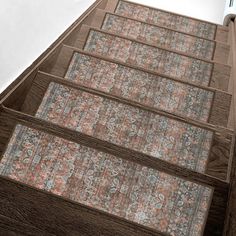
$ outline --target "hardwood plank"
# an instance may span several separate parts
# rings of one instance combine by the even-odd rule
[[[0,235],[9,236],[25,236],[23,235],[32,236],[47,236],[45,235],[51,236],[49,235],[53,236],[54,234],[49,233],[45,231],[43,231],[29,224],[26,224],[21,222],[7,217],[3,215],[0,215]],[[17,213],[20,214],[20,212]]]
[[[218,42],[217,41],[215,50],[214,55],[214,61],[219,62],[217,63],[227,64],[228,58],[229,58],[230,46],[227,44]]]
[[[44,68],[40,68],[40,70],[45,72],[47,73],[54,74],[61,77],[64,77],[67,71],[68,67],[70,63],[70,61],[73,55],[73,49],[71,48],[65,48],[65,46],[64,45],[60,51],[59,55],[55,58],[53,58],[54,62],[53,62],[48,70],[44,70]]]
[[[39,106],[46,91],[50,82],[49,80],[41,79],[38,73],[37,76],[32,85],[29,91],[25,101],[22,105],[21,109],[18,110],[31,115],[35,115],[35,114]]]
[[[35,70],[26,78],[15,86],[14,91],[13,93],[13,91],[5,95],[5,96],[0,102],[0,103],[4,103],[5,105],[10,107],[14,109],[20,109],[20,107],[24,102],[25,99],[27,95],[27,93],[32,84],[33,80],[35,77],[37,73],[37,70]]]
[[[52,65],[54,65],[54,62],[58,56],[61,50],[62,46],[63,45],[57,45],[59,46],[52,51],[54,52],[51,52],[50,56],[46,58],[45,59],[39,66],[40,69],[46,72],[50,72]]]
[[[108,236],[116,235],[119,236],[127,235],[136,236],[142,235],[146,236],[155,235],[160,236],[165,235],[141,226],[137,224],[126,221],[122,219],[82,205],[44,191],[36,189],[3,177],[0,177],[0,206],[2,215],[13,219],[14,220],[22,222],[22,224],[29,224],[33,227],[36,227],[43,231],[47,231],[49,236],[50,234],[59,235],[68,235],[97,236],[101,235]],[[16,214],[17,212],[21,214]]]
[[[230,66],[217,63],[215,63],[211,78],[210,85],[210,86],[224,91],[228,91],[228,85],[231,71],[231,67]]]
[[[207,168],[207,173],[212,176],[216,176],[219,178],[226,180],[231,171],[231,164],[230,155],[231,157],[233,151],[232,148],[234,145],[233,138],[227,138],[223,135],[219,134],[216,134],[212,143],[211,151]]]
[[[236,209],[236,144],[235,147],[234,152],[232,158],[232,163],[230,179],[229,199],[227,209],[227,213],[225,221],[225,225],[224,236],[234,236],[236,233],[236,213],[235,215]],[[230,89],[233,95],[231,114],[231,124],[235,131],[236,125],[236,111],[235,106],[236,98],[235,94],[236,90],[236,65],[236,52],[235,54],[236,46],[236,25],[235,21],[231,21],[229,25],[230,32],[230,36],[229,40],[231,47],[231,53],[230,64],[232,64],[232,72],[230,84]]]
[[[15,126],[15,122],[14,121],[5,119],[2,115],[2,112],[0,112],[0,131],[1,129],[0,138],[0,160],[2,157],[3,153],[4,153],[11,136],[12,133]]]
[[[26,235],[18,232],[8,230],[4,227],[5,228],[0,228],[0,233],[5,236],[23,236]]]
[[[102,28],[103,23],[107,13],[105,10],[97,9],[95,13],[94,17],[90,24],[86,24],[89,25],[92,27],[99,28],[99,29]]]
[[[234,25],[232,21],[230,24],[230,33],[231,38],[229,39],[231,48],[230,57],[229,63],[232,67],[230,79],[229,86],[229,90],[232,95],[232,99],[231,114],[230,121],[231,119],[231,128],[232,126],[235,131],[236,129],[236,98],[235,94],[236,90],[236,65],[235,67],[236,59],[236,52],[235,54],[236,46],[236,28],[235,23]]]
[[[224,233],[222,234],[225,236],[234,236],[236,232],[236,217],[235,213],[236,209],[236,200],[235,202],[236,196],[236,190],[235,192],[236,186],[236,144],[235,142],[235,147],[233,157],[232,170],[230,178],[232,180],[230,181],[229,196],[228,201],[226,214],[225,221]]]
[[[112,0],[108,0],[107,4],[105,8],[105,10],[110,12],[114,12],[116,8],[119,1],[120,0],[114,0],[110,1]]]
[[[216,40],[220,42],[227,43],[228,39],[229,30],[228,27],[223,26],[219,25],[218,24],[216,32],[215,39]]]
[[[234,50],[234,46],[231,42],[232,38],[234,33],[231,27],[233,26],[229,25],[230,29],[229,32],[228,43],[230,46],[230,51],[228,60],[228,64],[232,66],[231,73],[229,81],[228,92],[232,94],[233,96],[234,80],[234,68],[233,64]],[[232,96],[230,111],[229,116],[228,123],[227,127],[231,129],[234,129],[234,106],[234,97]]]
[[[227,127],[229,114],[230,110],[231,104],[232,95],[218,91],[216,91],[215,94],[213,103],[211,113],[209,120],[209,123],[216,125]]]

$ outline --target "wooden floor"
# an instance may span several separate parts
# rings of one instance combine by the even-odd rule
[[[122,0],[98,0],[43,54],[18,78],[0,96],[0,235],[129,235],[133,236],[146,235],[184,235],[188,236],[209,235],[234,235],[236,226],[235,205],[235,127],[235,64],[236,60],[235,47],[236,28],[233,22],[227,27],[167,12]]]

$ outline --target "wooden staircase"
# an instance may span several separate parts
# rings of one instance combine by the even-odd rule
[[[228,235],[228,222],[230,214],[230,188],[235,170],[234,159],[234,149],[235,137],[232,122],[234,110],[232,106],[232,92],[229,87],[232,83],[229,37],[229,28],[122,0],[98,0],[29,68],[0,96],[0,156],[0,235],[74,235],[177,235],[186,236],[209,235]]]

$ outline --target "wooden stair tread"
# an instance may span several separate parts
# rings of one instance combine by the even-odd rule
[[[144,71],[137,70],[110,62],[79,53],[75,53],[71,61],[68,72],[65,76],[65,78],[79,84],[118,96],[139,102],[145,105],[163,110],[190,118],[206,122],[208,120],[213,99],[214,92],[168,79],[143,72]]]
[[[125,1],[119,1],[119,2],[115,11],[116,13],[136,19],[144,20],[149,23],[159,24],[164,26],[178,30],[183,32],[192,34],[201,37],[212,40],[215,38],[216,29],[216,25],[199,20],[193,19],[188,17],[182,16],[168,12],[167,12],[149,7],[145,7],[137,4]]]
[[[121,11],[123,16],[139,20],[144,21],[148,23],[154,24],[172,29],[183,33],[202,38],[219,41],[224,43],[228,43],[229,33],[229,28],[225,26],[219,25],[209,22],[195,18],[178,14],[161,9],[154,8],[149,6],[133,2],[130,2],[125,0],[121,1],[117,0],[107,0],[107,4],[105,8],[106,11],[120,14]],[[209,28],[210,33],[206,32]],[[130,9],[130,12],[125,11]]]
[[[174,50],[190,54],[190,55],[201,58],[211,60],[213,59],[214,55],[215,46],[216,42],[188,35],[156,26],[118,16],[118,15],[107,14],[101,29],[120,35],[140,40],[157,46],[169,48],[170,50]]]
[[[116,102],[114,103],[122,104],[126,107],[131,107],[141,111],[146,111],[146,114],[155,114],[158,116],[167,118],[169,120],[175,120],[181,123],[188,124],[194,127],[199,127],[210,131],[214,133],[213,139],[211,145],[211,151],[207,163],[206,174],[213,176],[226,181],[228,176],[230,172],[230,166],[231,160],[230,156],[231,151],[231,147],[233,143],[232,136],[232,131],[222,128],[220,132],[213,125],[209,125],[206,123],[200,123],[196,121],[186,120],[186,119],[153,109],[120,97],[113,96],[113,95],[96,90],[85,87],[75,83],[67,79],[62,78],[41,72],[36,76],[35,80],[22,108],[22,111],[32,115],[35,115],[49,86],[51,82],[66,86],[66,87],[70,88],[93,95],[102,99],[103,98],[110,101],[111,100]],[[158,162],[161,159],[156,159],[155,157],[151,157],[153,160]],[[108,140],[110,147],[113,144]],[[120,145],[120,148],[125,146]],[[130,148],[128,152],[131,152]]]
[[[134,107],[91,94],[60,85],[55,83],[51,83],[42,102],[36,115],[36,117],[74,129],[107,141],[139,151],[181,166],[201,172],[205,171],[206,166],[213,134],[211,131],[206,130],[162,116],[138,109]]]
[[[174,114],[187,119],[192,119],[221,126],[227,126],[232,95],[216,89],[198,85],[170,77],[154,72],[137,67],[136,65],[124,63],[102,56],[102,57],[94,53],[90,53],[64,45],[57,58],[46,71],[46,72],[56,76],[65,77],[76,84],[101,91],[112,95],[118,97],[142,104],[144,106]],[[70,66],[70,72],[67,71]],[[83,66],[79,65],[83,62]]]
[[[109,62],[80,53],[75,53],[69,66],[69,69],[65,77],[66,78],[84,86],[89,87],[121,97],[138,102],[146,106],[152,107],[169,112],[174,113],[181,116],[206,122],[210,121],[211,123],[224,126],[227,125],[230,107],[231,95],[218,91],[214,91],[197,87],[194,85],[189,85],[166,78],[148,73],[121,65]],[[83,63],[83,67],[79,65]]]
[[[167,76],[171,76],[175,77],[179,79],[185,78],[194,83],[207,86],[209,84],[212,73],[213,68],[213,64],[203,61],[191,58],[173,53],[129,40],[101,32],[99,31],[91,30],[88,39],[84,48],[84,50],[90,52],[95,53],[102,56],[106,56],[124,62],[134,64],[142,68],[146,68],[150,70],[160,72]]]
[[[21,125],[17,125],[2,160],[0,164],[0,173],[3,175],[27,184],[70,199],[77,202],[97,208],[104,211],[130,220],[168,234],[176,234],[191,235],[191,231],[200,235],[203,230],[208,210],[213,192],[211,188],[181,179],[122,159],[118,157],[112,156],[84,146]]]
[[[119,61],[123,63],[133,64],[142,69],[145,69],[178,79],[185,80],[198,85],[209,86],[227,91],[231,68],[230,66],[211,61],[193,58],[188,55],[184,55],[161,48],[158,48],[148,44],[135,40],[118,36],[114,34],[84,25],[81,29],[76,45],[79,49],[83,49],[87,52],[95,53],[100,56],[102,56]]]
[[[230,46],[227,44],[198,37],[187,34],[181,32],[175,31],[171,29],[149,24],[143,21],[139,21],[129,18],[124,17],[116,14],[112,14],[101,10],[98,10],[95,16],[94,20],[91,25],[102,29],[112,33],[147,43],[148,44],[175,52],[185,55],[194,57],[198,59],[212,60],[223,64],[227,62],[229,57]]]

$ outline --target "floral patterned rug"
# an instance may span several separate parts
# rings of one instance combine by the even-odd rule
[[[142,6],[128,2],[124,1],[119,1],[118,5],[115,12],[118,14],[129,17],[149,23],[155,24],[167,27],[176,30],[191,34],[208,39],[214,40],[215,36],[216,29],[216,25],[187,17],[182,16],[163,11],[156,9],[151,8]]]
[[[6,151],[0,164],[0,174],[35,187],[49,191],[53,193],[81,203],[124,218],[174,236],[180,235],[187,236],[197,236],[202,234],[210,203],[213,190],[207,187],[172,176],[134,163],[57,137],[21,125],[17,125]]]
[[[94,30],[91,30],[88,39],[84,48],[84,50],[102,56],[118,60],[122,62],[131,64],[136,65],[141,68],[148,69],[152,71],[162,73],[163,75],[170,76],[180,79],[195,83],[201,85],[208,86],[213,68],[213,64],[208,62],[185,56],[140,43],[139,43],[126,39],[116,36]]]
[[[116,34],[146,42],[153,45],[161,47],[165,47],[171,50],[176,50],[182,52],[187,53],[191,55],[205,59],[212,60],[213,54],[214,54],[215,42],[208,40],[192,36],[156,26],[147,24],[137,21],[109,14],[107,14],[103,24],[102,29]]]
[[[209,115],[214,94],[213,92],[172,80],[157,76],[117,64],[79,53],[75,53],[70,64],[69,69],[65,77],[66,78],[79,84],[85,86],[109,93],[114,95],[138,102],[146,106],[149,106],[194,119],[207,122]]]
[[[207,163],[213,135],[211,131],[185,123],[163,116],[143,110],[100,96],[67,87],[51,82],[37,113],[36,116],[43,119],[87,134],[109,142],[148,154],[166,161],[175,164],[200,172],[204,173]]]

